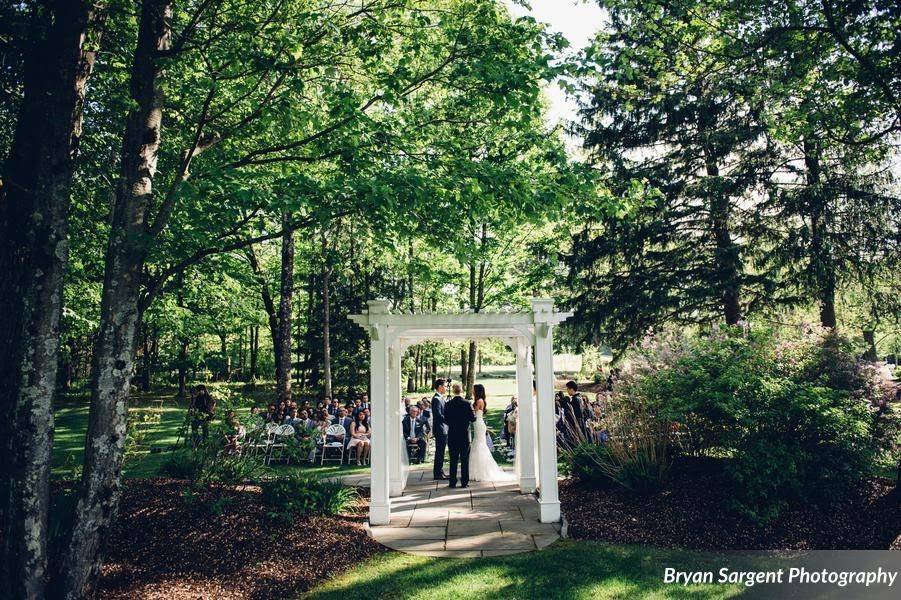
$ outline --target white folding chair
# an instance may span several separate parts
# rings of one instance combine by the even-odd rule
[[[255,455],[262,450],[264,457],[268,457],[269,447],[273,441],[274,436],[274,432],[279,426],[277,423],[265,423],[265,427],[258,429],[251,434],[252,440],[250,447],[251,455]]]
[[[290,464],[290,453],[286,452],[287,444],[286,440],[288,440],[294,436],[294,426],[287,424],[276,427],[273,433],[273,438],[268,448],[266,464],[270,464],[275,459],[273,456],[275,450],[278,450],[279,454],[277,460],[285,460],[286,464]]]
[[[343,462],[344,458],[346,432],[342,424],[334,424],[327,427],[323,436],[322,453],[320,462],[321,466],[327,460],[333,461],[337,460],[339,464]],[[338,459],[326,457],[329,450],[336,450],[338,453]],[[328,437],[339,438],[330,442]]]

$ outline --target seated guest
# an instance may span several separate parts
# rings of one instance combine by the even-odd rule
[[[298,426],[306,429],[310,429],[314,428],[315,424],[313,420],[309,418],[309,413],[305,410],[301,410],[298,416]]]
[[[419,413],[419,407],[415,405],[410,406],[408,414],[402,419],[403,434],[407,442],[407,446],[408,456],[411,460],[415,458],[418,462],[422,462],[425,458],[427,443],[425,437],[429,430],[428,421],[422,418]],[[415,456],[412,455],[411,448],[414,444],[417,448]]]
[[[419,404],[420,408],[420,413],[423,418],[430,421],[431,419],[431,403],[429,398],[425,397],[420,400]]]
[[[352,409],[351,414],[353,418],[356,418],[357,413],[362,412],[363,408],[361,399],[357,399],[354,403],[354,405]]]
[[[513,440],[512,436],[515,431],[515,424],[512,428],[512,432],[510,425],[511,417],[517,409],[518,405],[518,400],[516,396],[512,396],[510,404],[506,408],[503,417],[504,428],[503,428],[502,437],[505,441],[508,448],[513,447]]]
[[[330,416],[336,416],[339,406],[337,399],[327,402],[326,408]]]
[[[348,444],[348,451],[352,448],[356,448],[357,464],[361,465],[363,460],[368,459],[371,450],[370,443],[371,432],[367,414],[361,411],[357,416],[354,422],[351,424],[350,433],[351,438]]]
[[[266,422],[274,422],[276,419],[277,410],[275,404],[269,403],[265,417]]]
[[[246,430],[243,425],[239,421],[235,412],[230,410],[227,414],[225,421],[227,427],[225,433],[225,451],[228,455],[232,455],[240,453],[240,446],[246,434]]]
[[[347,415],[346,409],[342,407],[343,408],[339,408],[337,415],[334,417],[333,422],[335,424],[339,424],[343,426],[345,430],[349,432],[349,429],[353,419]]]
[[[370,408],[370,404],[369,399],[367,394],[362,394],[361,399],[361,407],[365,409]]]
[[[319,413],[313,428],[318,431],[319,435],[324,436],[327,428],[332,424],[331,419],[326,410],[322,409]]]
[[[252,406],[250,410],[250,414],[248,423],[250,428],[255,430],[258,429],[262,429],[266,421],[265,415],[261,413],[259,406]]]
[[[404,407],[404,411],[405,413],[409,413],[410,405],[411,405],[411,401],[409,397],[404,396],[402,400],[403,402]]]

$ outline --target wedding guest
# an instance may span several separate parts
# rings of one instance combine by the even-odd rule
[[[502,437],[505,441],[508,448],[512,448],[514,443],[513,438],[515,434],[515,422],[511,417],[518,409],[518,400],[516,396],[512,396],[510,403],[505,409],[503,417],[504,429],[503,427]]]
[[[325,408],[319,412],[314,428],[318,431],[320,435],[324,436],[326,430],[331,423],[331,418]]]
[[[363,410],[362,401],[358,399],[354,401],[354,403],[351,412],[351,416],[355,419],[357,414]]]
[[[426,449],[426,435],[428,431],[428,421],[421,417],[418,405],[410,406],[408,414],[402,419],[403,434],[407,442],[407,450],[409,458],[421,463],[425,459]],[[416,446],[416,452],[413,456],[411,447]]]
[[[192,399],[189,411],[192,416],[191,424],[192,436],[196,443],[198,439],[198,428],[202,433],[202,439],[207,440],[209,433],[209,424],[213,419],[215,415],[216,401],[209,393],[205,385],[198,385],[196,389],[196,394]]]
[[[227,414],[225,420],[227,428],[225,434],[225,454],[232,455],[240,453],[240,445],[246,434],[246,430],[243,425],[239,421],[235,412],[230,410]]]
[[[348,451],[352,448],[356,448],[357,465],[361,465],[363,461],[369,458],[370,450],[370,441],[371,433],[368,418],[365,412],[358,413],[356,420],[351,424],[350,434],[351,438],[347,446]]]
[[[429,399],[427,397],[423,397],[419,403],[421,416],[427,420],[431,421],[431,407]]]
[[[296,409],[291,408],[293,409],[289,409],[288,414],[283,418],[282,424],[286,424],[294,426],[297,419],[297,414]]]

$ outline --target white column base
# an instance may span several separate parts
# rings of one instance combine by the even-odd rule
[[[560,501],[552,501],[542,502],[539,498],[540,514],[540,522],[545,523],[558,523],[561,519]]]
[[[529,494],[534,493],[537,489],[537,481],[535,477],[525,477],[521,476],[519,481],[521,493],[525,494]]]
[[[390,520],[390,504],[370,504],[369,519],[369,523],[374,526],[381,525],[388,525]]]
[[[390,496],[395,497],[402,496],[403,492],[405,486],[403,481],[399,479],[391,479],[389,487],[389,492]]]

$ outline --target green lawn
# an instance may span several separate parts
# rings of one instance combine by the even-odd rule
[[[125,477],[151,477],[160,475],[160,468],[170,455],[169,451],[176,443],[183,442],[180,435],[184,420],[186,405],[174,400],[174,390],[169,389],[145,393],[134,394],[130,402],[129,411],[133,413],[160,413],[160,423],[147,426],[146,449],[125,464],[123,471]],[[84,439],[87,427],[88,409],[88,399],[85,393],[71,393],[60,398],[55,409],[55,428],[53,454],[53,472],[55,476],[65,476],[82,464]],[[487,419],[489,427],[500,431],[503,410],[508,404],[511,396],[516,394],[515,372],[509,367],[486,367],[484,373],[476,379],[487,388],[489,408]],[[271,467],[271,473],[285,473],[303,468],[307,472],[328,475],[357,472],[369,467],[340,466],[333,464],[324,466],[313,466],[279,465]],[[270,396],[271,387],[261,383],[254,391],[241,393],[256,399],[258,404],[264,407]],[[414,393],[408,395],[415,400],[432,394]],[[239,410],[239,417],[245,417],[250,409]],[[163,399],[163,408],[159,409],[154,402]],[[235,384],[234,389],[243,389],[243,384]],[[162,450],[154,453],[149,452],[151,448]]]
[[[123,475],[130,478],[153,477],[161,475],[160,467],[170,457],[173,446],[183,443],[182,430],[186,408],[186,404],[175,401],[173,390],[164,390],[146,394],[134,394],[130,402],[129,410],[131,414],[160,413],[160,422],[148,426],[144,449],[124,464]],[[82,464],[84,443],[88,416],[88,398],[82,394],[72,394],[60,398],[55,411],[55,428],[53,452],[53,475],[60,477],[68,475]],[[324,466],[273,465],[265,470],[267,474],[284,474],[300,470],[325,476],[329,475],[359,472],[368,468],[331,463]],[[239,410],[239,419],[249,415],[249,408]],[[164,402],[161,410],[154,401],[161,398]],[[259,399],[260,405],[265,404],[265,399]],[[262,391],[258,394],[250,394],[263,396],[266,392]]]
[[[540,552],[479,559],[457,559],[420,557],[394,552],[376,556],[341,576],[328,581],[303,597],[314,599],[336,599],[357,597],[450,600],[474,598],[482,599],[551,598],[571,599],[640,598],[656,599],[673,598],[700,598],[709,599],[732,598],[741,595],[746,588],[735,585],[696,585],[687,587],[662,583],[663,567],[673,566],[683,570],[715,570],[724,565],[714,554],[658,549],[636,546],[620,546],[570,540],[563,540]]]

